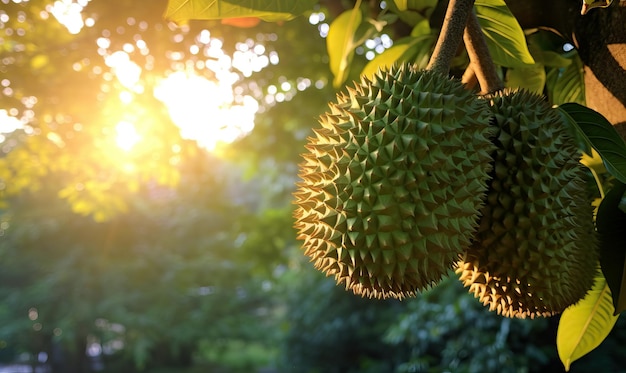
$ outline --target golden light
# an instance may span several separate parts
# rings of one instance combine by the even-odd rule
[[[86,23],[83,20],[81,12],[90,0],[80,0],[76,1],[70,0],[56,0],[53,4],[46,7],[46,11],[52,14],[58,21],[66,27],[71,34],[78,34]]]
[[[23,128],[23,123],[19,119],[14,116],[10,115],[8,111],[0,108],[0,143],[4,142],[5,138],[4,134],[8,134],[14,132],[15,130]]]
[[[202,30],[196,41],[201,44],[190,46],[190,54],[211,57],[203,61],[203,68],[211,71],[214,75],[214,81],[190,71],[175,71],[160,81],[153,91],[154,97],[163,102],[167,108],[172,121],[180,130],[181,137],[196,141],[198,145],[213,152],[220,144],[229,144],[251,132],[254,126],[255,115],[259,108],[259,103],[250,95],[234,95],[233,86],[243,76],[248,77],[266,67],[271,63],[275,63],[275,52],[270,52],[268,57],[264,46],[250,40],[243,43],[237,43],[237,50],[232,57],[225,54],[220,40],[211,37],[209,30]],[[97,39],[98,52],[104,59],[105,64],[123,87],[117,94],[120,101],[127,109],[131,107],[136,96],[144,93],[145,86],[142,78],[146,79],[143,69],[131,58],[137,47],[144,55],[148,50],[143,40],[137,41],[136,46],[131,43],[124,44],[121,50],[110,50],[111,42],[108,35]],[[78,33],[84,25],[91,26],[95,20],[83,19],[82,10],[91,0],[57,0],[46,7],[47,14],[51,14],[72,33]],[[120,122],[115,128],[115,141],[118,147],[127,152],[131,151],[141,139],[133,124],[129,122]],[[185,54],[181,52],[172,52],[171,58],[176,60]],[[235,73],[233,69],[238,70],[241,74]]]
[[[123,86],[130,89],[135,89],[138,82],[139,82],[142,70],[141,67],[131,60],[129,55],[124,51],[117,51],[105,57],[105,64],[111,68],[118,79]]]
[[[129,151],[141,140],[141,136],[137,132],[134,125],[132,123],[124,121],[120,121],[116,127],[116,142],[117,146],[125,151]]]
[[[174,72],[162,81],[154,90],[155,97],[164,103],[168,109],[171,119],[179,128],[183,138],[194,140],[202,147],[209,150],[213,150],[221,143],[228,144],[249,133],[254,128],[254,118],[259,106],[257,101],[250,96],[235,98],[233,93],[232,82],[227,79],[213,81],[193,73],[179,72]]]

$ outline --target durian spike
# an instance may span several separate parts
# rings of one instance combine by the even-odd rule
[[[583,298],[593,284],[598,256],[597,240],[593,220],[593,210],[585,185],[585,168],[579,161],[579,151],[574,138],[558,113],[540,95],[527,91],[506,89],[484,98],[491,103],[492,124],[497,130],[493,142],[498,148],[493,153],[493,167],[488,185],[486,203],[480,211],[479,227],[471,244],[464,253],[456,269],[465,286],[486,305],[504,316],[517,318],[548,316],[560,312]]]
[[[469,245],[478,226],[479,210],[483,205],[492,161],[491,153],[496,149],[491,140],[494,133],[487,101],[478,98],[458,81],[434,71],[419,70],[411,64],[405,63],[382,70],[369,79],[363,79],[330,105],[330,112],[320,117],[321,125],[308,140],[300,167],[298,188],[294,195],[297,206],[295,227],[305,251],[317,268],[344,284],[356,294],[377,298],[404,298],[435,285],[443,278]]]
[[[432,55],[426,68],[426,70],[437,72],[445,76],[448,75],[451,62],[456,53],[462,39],[465,26],[469,15],[474,4],[474,0],[450,0],[446,12],[441,30]]]

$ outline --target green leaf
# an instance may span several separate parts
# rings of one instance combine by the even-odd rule
[[[606,168],[600,156],[594,148],[589,148],[590,153],[583,152],[580,163],[589,168],[591,172],[597,176],[606,173]],[[597,185],[599,190],[603,191],[605,190],[604,185],[601,180],[596,180]],[[579,150],[588,145],[585,144],[581,145],[579,142]]]
[[[398,0],[398,1],[387,2],[388,7],[391,12],[396,13],[401,20],[408,25],[414,26],[423,21],[428,19],[434,8],[437,4],[437,0]]]
[[[486,39],[489,50],[493,60],[496,64],[507,67],[521,67],[534,64],[535,62],[528,48],[523,30],[515,17],[508,8],[504,0],[475,0],[475,8],[478,19]]]
[[[406,11],[408,8],[408,0],[393,0],[393,1],[400,12],[401,11]]]
[[[416,25],[412,30],[411,35],[414,39],[416,48],[414,49],[415,54],[411,56],[412,61],[418,69],[424,69],[428,65],[437,37],[434,33],[432,33],[427,20],[424,20]]]
[[[512,88],[523,88],[541,95],[543,92],[546,80],[546,75],[544,66],[541,64],[535,64],[533,65],[529,65],[522,67],[509,68],[506,73],[505,86]]]
[[[291,19],[313,8],[317,1],[313,0],[300,0],[296,1],[286,0],[169,0],[165,14],[165,18],[170,21],[180,24],[186,23],[190,20],[196,19],[200,20],[251,17],[256,17],[268,21],[278,21]]]
[[[406,61],[408,60],[407,55],[411,55],[411,50],[416,46],[410,41],[403,42],[399,41],[390,48],[378,55],[367,64],[362,71],[361,74],[369,77],[373,76],[379,69],[388,68],[398,62]]]
[[[610,290],[602,274],[599,271],[593,287],[584,299],[566,309],[561,316],[557,332],[557,346],[558,354],[566,370],[569,371],[571,364],[597,347],[606,337],[612,329],[618,317],[613,315],[614,311]]]
[[[409,9],[419,10],[422,11],[429,8],[433,8],[437,6],[438,0],[407,0],[408,8]]]
[[[579,135],[584,139],[586,143],[594,148],[601,156],[608,172],[623,183],[626,183],[626,144],[611,124],[599,113],[591,109],[576,103],[567,103],[559,106],[559,110],[563,113],[567,120],[574,125]]]
[[[417,38],[423,36],[431,35],[433,38],[437,38],[433,35],[432,34],[429,22],[426,18],[415,25],[412,30],[410,35],[415,38]]]
[[[394,10],[399,11],[407,11],[412,10],[423,11],[428,8],[434,8],[437,4],[437,0],[394,0],[390,5],[395,6]]]
[[[572,64],[572,60],[560,54],[553,51],[545,50],[538,51],[539,57],[540,62],[546,66],[551,67],[558,67],[563,68]],[[533,54],[533,58],[534,56],[537,61],[536,55]]]
[[[416,37],[411,37],[402,39],[397,42],[390,48],[378,55],[367,64],[362,71],[362,75],[370,76],[376,72],[381,68],[390,67],[395,63],[408,62],[415,63],[418,68],[424,68],[428,62],[428,58],[420,58],[424,56],[429,57],[433,44],[436,39],[434,35],[429,34]]]
[[[559,38],[558,42],[554,40],[555,36],[551,33],[545,32],[535,32],[526,37],[528,47],[535,62],[540,63],[548,67],[566,67],[572,63],[571,59],[567,57],[571,55],[571,51],[567,53],[562,51],[562,39]]]
[[[597,229],[600,236],[600,260],[602,271],[611,290],[616,315],[626,309],[626,236],[622,233],[626,226],[626,213],[619,208],[622,199],[626,192],[626,184],[619,183],[606,194],[599,207],[596,220],[597,224]]]
[[[550,68],[547,74],[547,79],[546,83],[548,95],[552,104],[559,105],[570,102],[577,103],[583,105],[585,104],[585,97],[583,67],[582,62],[576,52],[570,59],[572,63],[563,68]]]
[[[331,71],[334,75],[333,85],[338,89],[346,79],[349,66],[354,54],[354,50],[357,45],[354,39],[357,30],[362,21],[363,17],[359,6],[360,0],[352,10],[345,11],[341,14],[331,23],[326,40],[329,57],[329,63]]]
[[[377,32],[380,33],[387,24],[394,21],[398,16],[388,14],[382,16],[378,19],[367,18],[361,22],[354,34],[352,42],[354,48],[359,45],[361,45],[374,36]]]

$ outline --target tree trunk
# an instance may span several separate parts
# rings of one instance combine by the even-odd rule
[[[89,373],[91,370],[88,364],[86,353],[86,336],[80,336],[75,338],[73,346],[62,345],[60,344],[55,346],[52,352],[53,356],[51,368],[52,368],[52,373]]]
[[[620,130],[623,137],[626,133],[626,84],[626,2],[622,2],[618,6],[592,11],[588,14],[577,19],[575,30],[575,43],[585,67],[585,83],[587,106],[601,113]]]
[[[560,34],[575,45],[585,67],[585,82],[587,106],[603,114],[620,132],[626,139],[626,0],[613,0],[613,4],[607,8],[592,9],[585,15],[581,15],[582,0],[556,0],[548,2],[541,0],[509,0],[505,2],[518,19],[523,28],[548,28]]]

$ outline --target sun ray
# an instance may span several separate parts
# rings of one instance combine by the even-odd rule
[[[258,107],[257,101],[249,96],[244,96],[239,103],[235,102],[232,84],[226,80],[212,81],[195,73],[179,72],[174,72],[162,81],[154,90],[155,97],[164,103],[168,109],[172,120],[179,128],[183,138],[195,140],[199,145],[209,150],[214,150],[219,143],[229,144],[248,133],[254,128],[254,117]]]

